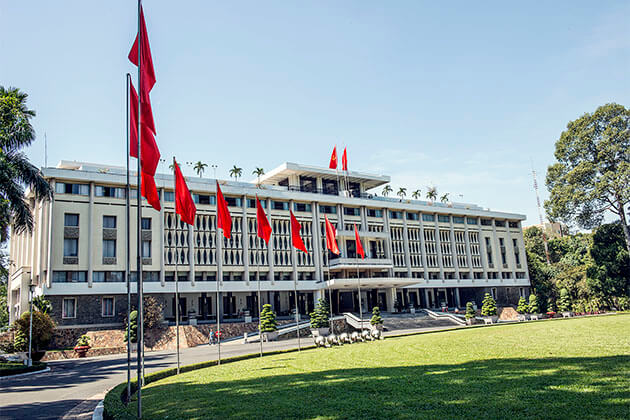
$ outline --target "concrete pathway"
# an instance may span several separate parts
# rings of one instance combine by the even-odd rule
[[[126,380],[126,354],[49,362],[50,372],[27,376],[0,382],[0,420],[24,419],[89,419],[95,407],[109,389]],[[181,350],[181,364],[186,365],[218,358],[217,346],[202,345],[197,347]],[[176,362],[176,354],[172,351],[145,353],[145,368],[148,373],[175,366]],[[259,352],[259,343],[243,344],[241,340],[221,344],[221,358]],[[297,339],[290,339],[264,344],[264,351],[297,348]],[[385,332],[386,336],[425,331],[449,329],[458,327],[438,327]],[[305,345],[312,345],[313,341],[309,336],[300,341]]]

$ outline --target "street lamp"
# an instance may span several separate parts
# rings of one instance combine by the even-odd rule
[[[29,339],[28,358],[27,365],[28,367],[32,366],[32,339],[33,317],[33,294],[35,285],[32,280],[29,284],[29,297],[30,311],[29,334]]]

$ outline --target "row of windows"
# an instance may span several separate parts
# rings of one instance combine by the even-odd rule
[[[78,257],[78,239],[74,238],[64,238],[63,257]],[[117,255],[116,250],[116,240],[110,239],[103,239],[102,244],[102,254],[103,258],[116,258]],[[142,240],[142,254],[143,258],[151,258],[151,248],[152,240]]]
[[[64,298],[62,304],[62,319],[71,319],[76,318],[77,314],[77,298]],[[101,297],[101,317],[115,317],[115,297]]]
[[[79,214],[73,213],[64,213],[64,226],[69,227],[79,227]],[[105,215],[103,217],[103,228],[115,229],[117,226],[117,216]],[[143,230],[151,230],[151,218],[142,218],[141,222],[141,226]]]

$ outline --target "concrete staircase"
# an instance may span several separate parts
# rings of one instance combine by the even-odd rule
[[[396,330],[401,330],[423,328],[445,327],[459,325],[451,319],[447,318],[433,319],[426,314],[422,313],[417,313],[415,314],[382,314],[385,329],[389,331]]]

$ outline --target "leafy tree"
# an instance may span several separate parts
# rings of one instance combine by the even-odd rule
[[[497,314],[497,308],[495,300],[492,297],[489,293],[486,293],[482,302],[482,306],[481,313],[482,316],[496,316]]]
[[[588,272],[588,278],[589,286],[592,290],[594,294],[601,298],[609,300],[615,297],[630,295],[630,258],[625,246],[623,230],[619,221],[611,224],[605,224],[599,227],[593,234],[593,243],[590,249],[590,255],[593,259],[593,263]]]
[[[229,172],[231,177],[234,177],[235,181],[238,181],[242,174],[242,168],[240,168],[235,165],[234,165],[232,169],[231,168]]]
[[[528,311],[529,307],[525,298],[526,297],[521,296],[518,302],[517,308],[517,312],[520,314],[526,314]]]
[[[207,164],[200,161],[197,161],[194,165],[193,169],[196,171],[200,178],[202,177],[203,173],[207,167],[208,166]]]
[[[474,305],[472,301],[468,301],[466,305],[466,311],[465,315],[466,319],[471,319],[475,317],[476,316],[476,312],[474,308]]]
[[[426,198],[433,202],[436,200],[438,195],[437,188],[433,186],[429,186],[431,187],[427,187],[427,189]]]
[[[260,187],[260,177],[265,174],[264,169],[260,167],[256,167],[252,174],[253,175],[257,176],[257,186]]]
[[[52,311],[52,304],[42,295],[41,295],[34,298],[33,299],[33,305],[35,309],[41,312],[48,314]]]
[[[374,306],[372,312],[372,316],[370,320],[370,324],[373,325],[381,325],[383,324],[383,320],[381,316],[380,309],[378,306]]]
[[[400,187],[397,193],[397,194],[401,199],[401,200],[406,196],[407,190],[406,188]]]
[[[416,189],[418,190],[413,191],[411,195],[412,195],[412,198],[416,199],[416,200],[421,198],[422,194],[420,189]]]
[[[566,288],[564,288],[560,290],[560,294],[559,298],[557,302],[558,308],[559,311],[564,312],[569,311],[571,307],[571,302],[569,294]]]
[[[8,232],[8,228],[11,222],[16,233],[20,233],[26,230],[31,231],[33,226],[32,212],[28,201],[24,197],[25,186],[28,186],[37,200],[46,200],[52,197],[52,190],[49,184],[44,178],[40,170],[30,163],[26,155],[20,150],[30,145],[35,140],[35,133],[30,121],[35,115],[35,111],[27,109],[26,102],[28,95],[15,88],[6,88],[0,85],[0,241],[6,241]]]
[[[261,324],[261,332],[273,332],[277,330],[277,325],[276,316],[272,309],[271,304],[264,304],[262,309],[260,322]]]
[[[391,186],[390,185],[385,185],[387,186],[383,187],[382,194],[384,197],[387,197],[393,190]]]
[[[443,203],[447,203],[449,200],[449,193],[445,193],[440,197],[440,201]]]
[[[630,232],[626,218],[625,208],[630,202],[630,112],[624,106],[612,103],[600,107],[592,114],[587,113],[575,121],[571,121],[556,143],[555,155],[557,162],[548,168],[546,183],[551,197],[545,203],[545,208],[552,219],[561,220],[569,225],[576,224],[582,228],[587,229],[599,226],[608,210],[620,218],[627,250],[630,252]]]
[[[161,325],[162,321],[164,305],[153,296],[148,295],[143,297],[143,311],[144,315],[143,320],[144,326],[144,330],[153,329],[158,327]]]
[[[312,328],[325,328],[329,326],[329,307],[328,302],[324,299],[319,299],[313,311],[310,315],[310,323]]]
[[[534,294],[530,294],[529,299],[529,313],[532,314],[537,314],[541,312],[540,309],[537,296]]]
[[[52,319],[49,315],[35,310],[32,317],[32,351],[44,350],[52,338],[52,334],[55,327],[54,321]],[[13,326],[16,331],[16,338],[19,334],[27,339],[23,346],[18,347],[18,343],[14,341],[16,348],[25,351],[28,349],[28,342],[30,322],[30,312],[24,312],[22,316],[15,321]]]

